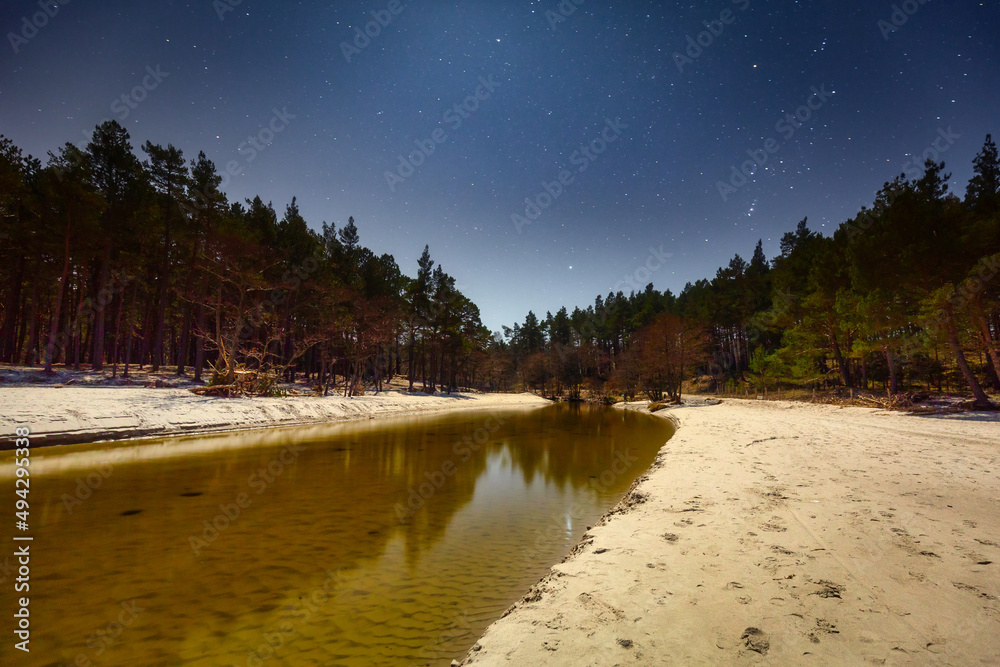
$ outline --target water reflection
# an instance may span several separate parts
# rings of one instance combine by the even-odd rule
[[[172,440],[138,447],[94,446],[63,452],[36,450],[32,464],[33,574],[32,588],[33,650],[27,664],[300,665],[424,664],[460,656],[494,618],[560,559],[649,463],[672,432],[667,421],[608,409],[561,405],[541,409],[495,412],[476,410],[457,414]],[[0,474],[4,489],[12,485],[10,456],[3,455]]]

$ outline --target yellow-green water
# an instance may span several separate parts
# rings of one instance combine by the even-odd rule
[[[461,657],[483,630],[569,551],[593,522],[617,501],[673,432],[666,420],[609,409],[558,405],[541,409],[494,412],[474,410],[434,417],[406,418],[137,443],[33,450],[31,469],[31,654],[16,656],[23,665],[379,665],[444,664]],[[0,454],[2,494],[13,508],[12,451]],[[14,610],[12,578],[0,573],[4,618]],[[13,655],[10,624],[7,619],[0,655]],[[0,552],[0,561],[14,552],[8,537]]]

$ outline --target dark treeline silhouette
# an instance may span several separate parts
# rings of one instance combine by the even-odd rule
[[[904,174],[883,185],[873,202],[827,237],[810,230],[805,219],[781,238],[780,255],[768,262],[759,241],[749,263],[738,255],[713,278],[686,285],[680,295],[658,292],[650,285],[641,293],[611,293],[584,310],[563,308],[541,321],[530,311],[523,323],[505,329],[506,339],[491,356],[491,373],[512,375],[526,386],[545,392],[579,394],[584,387],[595,394],[678,398],[683,379],[707,376],[713,392],[741,386],[766,392],[768,385],[884,390],[892,395],[908,387],[929,389],[960,388],[971,390],[977,406],[990,406],[984,387],[1000,390],[998,343],[1000,336],[1000,165],[995,144],[989,135],[974,162],[974,173],[963,200],[949,193],[944,163],[926,162],[919,177],[908,180]]]
[[[43,164],[25,155],[8,139],[0,137],[0,362],[82,367],[128,376],[131,367],[175,367],[178,375],[190,370],[198,381],[204,378],[221,393],[270,393],[281,380],[307,379],[324,392],[339,382],[348,395],[402,371],[431,391],[478,384],[477,363],[490,338],[476,307],[455,288],[455,280],[432,261],[425,247],[416,279],[405,277],[391,255],[377,255],[361,245],[353,218],[339,230],[323,222],[321,233],[311,231],[293,199],[281,216],[260,198],[231,204],[219,189],[222,178],[203,152],[188,163],[178,148],[145,143],[138,158],[126,130],[112,120],[99,126],[84,149],[68,143]]]
[[[879,190],[874,201],[827,238],[809,229],[806,219],[781,238],[780,255],[769,262],[759,241],[748,263],[738,255],[712,279],[686,285],[680,295],[654,290],[598,296],[592,306],[526,318],[493,338],[481,323],[479,311],[424,249],[414,279],[403,275],[393,257],[362,247],[355,221],[311,231],[293,199],[281,216],[259,197],[240,203],[228,203],[215,165],[202,153],[189,162],[176,147],[145,143],[138,158],[125,129],[112,120],[98,127],[85,148],[67,143],[43,165],[0,136],[0,362],[90,368],[127,376],[135,366],[189,373],[218,393],[270,393],[280,381],[305,380],[324,393],[335,386],[350,395],[399,374],[408,377],[410,389],[449,391],[459,386],[498,391],[526,388],[554,395],[679,397],[683,380],[708,377],[712,391],[742,385],[766,392],[768,386],[837,387],[901,392],[908,387],[969,389],[981,407],[990,404],[983,387],[1000,390],[1000,159],[989,135],[974,162],[974,173],[963,200],[948,192],[944,163],[927,162],[918,178],[897,177]]]

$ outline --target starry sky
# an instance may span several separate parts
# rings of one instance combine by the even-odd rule
[[[232,202],[259,194],[281,214],[294,195],[311,226],[355,218],[364,245],[393,255],[409,276],[424,245],[480,309],[490,329],[561,307],[588,306],[596,295],[652,284],[678,293],[686,282],[711,276],[737,252],[748,259],[759,237],[769,258],[777,254],[779,237],[808,215],[811,227],[827,234],[871,201],[882,183],[922,162],[928,149],[948,163],[953,189],[962,195],[986,133],[1000,134],[1000,8],[996,3],[959,0],[715,0],[707,2],[564,0],[355,1],[200,0],[196,2],[6,0],[0,8],[0,131],[27,152],[41,157],[68,141],[83,145],[98,122],[116,118],[131,132],[133,144],[173,143],[191,159],[202,149],[226,175],[224,189]]]

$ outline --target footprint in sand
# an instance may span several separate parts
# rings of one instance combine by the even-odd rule
[[[583,606],[601,622],[606,622],[610,621],[609,615],[619,622],[626,617],[623,611],[604,602],[587,593],[581,593],[577,598]]]
[[[815,584],[821,588],[813,594],[823,598],[830,598],[843,599],[841,594],[845,591],[845,587],[836,583],[824,580],[820,580]]]
[[[744,646],[748,649],[762,655],[766,655],[770,647],[768,634],[755,627],[748,627],[744,632],[740,638]]]
[[[782,525],[782,521],[780,517],[774,516],[769,522],[765,523],[760,526],[761,530],[768,532],[784,532],[788,529]]]
[[[816,628],[808,633],[807,636],[812,643],[820,643],[820,636],[823,635],[840,634],[839,630],[837,630],[835,625],[823,619],[816,619]]]
[[[997,599],[996,597],[988,593],[977,587],[971,585],[958,582],[953,582],[953,584],[956,588],[974,593],[981,598],[992,601]]]

